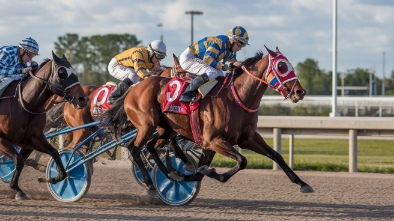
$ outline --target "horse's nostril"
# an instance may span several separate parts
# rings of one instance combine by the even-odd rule
[[[298,90],[295,92],[299,95],[304,95],[305,93],[305,91],[303,90]]]

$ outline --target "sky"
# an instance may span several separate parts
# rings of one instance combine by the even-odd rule
[[[249,32],[250,44],[237,53],[237,60],[243,60],[250,57],[260,50],[266,53],[264,45],[273,50],[278,46],[280,50],[294,66],[310,58],[316,60],[320,68],[326,71],[333,70],[333,0],[196,0],[147,0],[143,1],[127,0],[115,0],[111,1],[99,0],[68,0],[64,1],[54,0],[0,0],[0,45],[16,45],[25,37],[33,37],[40,44],[40,55],[33,59],[39,63],[50,56],[57,38],[68,33],[77,33],[80,37],[85,36],[112,34],[133,34],[146,45],[162,36],[167,47],[167,57],[161,63],[172,67],[172,54],[180,55],[191,43],[191,15],[184,12],[189,11],[200,11],[204,14],[194,16],[194,42],[206,36],[226,34],[229,29],[241,25]],[[375,70],[378,77],[389,77],[394,69],[394,0],[337,0],[337,72],[346,72],[351,69],[360,68]]]

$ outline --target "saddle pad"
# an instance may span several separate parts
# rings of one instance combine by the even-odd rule
[[[169,112],[181,114],[188,114],[190,113],[190,109],[188,103],[180,102],[179,100],[182,93],[187,85],[186,81],[177,77],[173,77],[167,84],[166,87],[163,100],[162,112],[165,113],[165,112]]]
[[[8,86],[10,84],[14,81],[19,80],[22,78],[23,78],[24,74],[19,74],[17,75],[13,75],[10,77],[8,77],[0,78],[0,96],[2,95],[5,90]]]
[[[95,90],[92,101],[91,106],[91,112],[95,112],[94,111],[95,108],[99,108],[105,111],[109,109],[110,109],[111,105],[109,104],[108,103],[108,99],[111,93],[116,87],[117,86],[111,85],[104,85]]]

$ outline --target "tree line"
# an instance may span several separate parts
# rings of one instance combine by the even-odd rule
[[[84,36],[80,37],[77,33],[68,33],[63,36],[60,36],[54,44],[56,54],[64,54],[77,71],[80,82],[85,85],[100,85],[104,84],[108,81],[118,81],[108,74],[107,66],[111,59],[116,55],[127,49],[140,45],[142,41],[137,39],[136,35],[128,34],[117,34],[95,35],[88,37]],[[332,95],[332,71],[328,71],[320,69],[317,61],[311,58],[308,58],[303,62],[298,63],[295,67],[297,75],[302,85],[309,95]],[[345,86],[365,86],[370,87],[370,77],[373,70],[359,68],[355,68],[342,73],[338,73],[337,78],[337,85],[340,86],[343,80]],[[384,79],[385,95],[394,95],[394,71],[392,71],[390,77]],[[372,75],[373,89],[373,95],[381,95],[382,81],[379,77]],[[369,95],[369,90],[361,90],[353,91],[349,90],[345,95]],[[267,95],[277,95],[277,91],[267,90]],[[338,90],[338,95],[341,95],[341,90]]]
[[[63,36],[60,36],[54,44],[56,54],[64,54],[77,71],[80,82],[84,85],[102,85],[109,81],[119,81],[110,75],[109,74],[107,68],[110,61],[113,57],[127,49],[139,45],[142,41],[138,40],[135,35],[125,34],[117,34],[95,35],[88,37],[81,37],[77,34],[73,33],[68,33]]]

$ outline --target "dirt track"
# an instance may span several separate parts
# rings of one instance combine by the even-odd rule
[[[69,203],[58,202],[52,198],[45,184],[39,184],[36,178],[44,176],[30,167],[25,168],[21,180],[21,186],[32,200],[15,201],[8,184],[0,182],[0,220],[224,220],[228,221],[235,220],[356,220],[394,220],[394,175],[350,173],[306,172],[296,172],[300,177],[315,189],[315,193],[309,194],[301,194],[297,185],[291,183],[282,171],[260,170],[245,170],[240,172],[227,182],[223,184],[207,178],[203,180],[199,195],[190,205],[177,207],[164,205],[157,199],[149,197],[144,189],[138,185],[131,175],[130,162],[126,161],[112,161],[102,160],[94,165],[95,171],[89,191],[85,197],[79,202]]]

